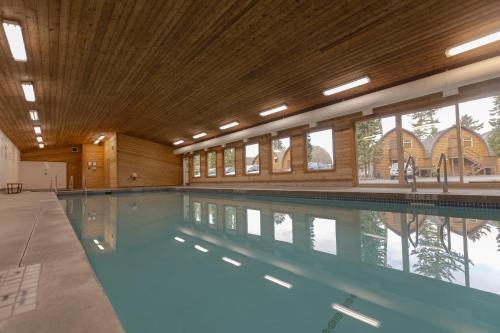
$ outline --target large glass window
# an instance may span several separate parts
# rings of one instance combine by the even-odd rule
[[[194,202],[193,205],[193,215],[194,219],[197,224],[201,223],[201,203],[199,202]]]
[[[201,169],[200,154],[195,154],[193,157],[193,177],[200,177],[201,175]]]
[[[369,184],[386,183],[398,183],[398,157],[396,125],[396,120],[394,115],[389,117],[379,118],[362,121],[356,123],[356,145],[358,168],[358,175],[359,183]],[[406,141],[407,146],[413,145],[413,142]]]
[[[211,151],[207,153],[207,176],[210,177],[215,177],[217,172],[216,167],[217,163],[216,158],[217,155],[215,151]]]
[[[307,166],[307,169],[311,171],[316,170],[330,170],[334,168],[334,159],[333,136],[333,129],[327,129],[325,130],[320,130],[308,133],[306,137]]]
[[[273,217],[274,223],[274,236],[275,240],[289,243],[293,243],[293,222],[290,214],[284,213],[274,213]]]
[[[464,182],[472,183],[477,182],[500,181],[500,96],[494,96],[470,101],[459,104],[459,108],[461,124],[461,129],[464,175]]]
[[[411,154],[415,160],[417,182],[437,182],[436,173],[441,153],[445,153],[447,157],[448,181],[460,181],[460,177],[457,141],[456,116],[454,105],[446,107],[426,110],[404,115],[402,117],[402,128],[403,142],[412,141],[411,146],[403,144],[404,158],[405,162]],[[413,177],[411,169],[409,170],[408,176]]]
[[[245,166],[245,173],[248,174],[259,174],[260,172],[260,166],[259,149],[259,145],[260,144],[257,143],[253,144],[249,144],[245,146],[244,154],[245,154],[244,158]]]
[[[250,234],[260,236],[261,234],[261,214],[260,210],[251,209],[247,209],[247,230],[248,234]]]
[[[336,235],[336,220],[330,219],[321,218],[317,218],[311,217],[309,220],[309,224],[311,241],[311,245],[312,249],[318,251],[336,255],[337,252]]]
[[[224,175],[228,176],[232,176],[236,174],[235,149],[236,148],[228,148],[224,149]]]
[[[290,136],[285,138],[280,138],[271,140],[272,156],[272,172],[278,173],[289,172],[291,171],[291,157]]]

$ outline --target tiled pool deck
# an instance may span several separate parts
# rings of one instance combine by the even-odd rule
[[[54,193],[46,192],[25,192],[13,195],[0,194],[0,273],[2,282],[0,298],[5,300],[0,305],[0,332],[124,332],[87,259],[83,249]]]

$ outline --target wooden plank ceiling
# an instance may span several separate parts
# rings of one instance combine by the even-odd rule
[[[285,116],[499,54],[498,43],[452,58],[446,58],[444,51],[448,46],[500,29],[500,1],[395,0],[325,1],[313,0],[233,1],[97,0],[1,0],[0,14],[3,19],[17,20],[22,24],[28,55],[27,63],[16,62],[12,59],[4,34],[0,34],[0,129],[23,151],[36,149],[36,142],[28,112],[30,108],[39,110],[44,139],[48,147],[89,142],[102,132],[119,132],[167,144],[178,138],[192,144],[191,135],[201,131],[209,132],[207,138],[220,135],[219,125],[235,120],[241,123],[238,129],[282,117],[277,115],[262,119],[257,112],[284,103],[290,105]],[[371,84],[328,98],[321,94],[325,89],[365,75],[371,76]],[[34,104],[25,101],[19,84],[21,80],[34,81],[37,99]]]

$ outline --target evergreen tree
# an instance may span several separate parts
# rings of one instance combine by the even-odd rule
[[[362,262],[382,266],[387,266],[387,231],[383,221],[385,212],[364,210],[360,212],[360,230],[362,234],[361,243],[361,256]]]
[[[466,114],[461,117],[461,126],[472,130],[476,132],[478,132],[483,128],[484,124],[479,122],[479,120],[476,120],[469,115]]]
[[[489,123],[492,127],[492,131],[488,137],[488,144],[492,150],[496,153],[497,156],[500,156],[500,96],[494,96],[493,107],[490,111],[490,117]]]
[[[426,140],[436,134],[438,130],[437,129],[436,125],[438,122],[436,118],[436,112],[435,108],[430,110],[413,113],[411,116],[412,121],[411,126],[412,124],[414,134],[422,141]]]
[[[381,119],[374,119],[356,123],[356,137],[357,149],[358,165],[363,171],[365,177],[371,176],[372,166],[382,158],[382,148],[379,144],[380,137],[382,134],[382,124]]]
[[[233,167],[234,169],[235,159],[235,149],[233,148],[229,148],[224,150],[224,165],[227,169],[227,167]]]

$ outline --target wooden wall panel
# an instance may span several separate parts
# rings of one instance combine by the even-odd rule
[[[21,161],[66,162],[67,164],[67,183],[69,187],[71,177],[73,177],[73,185],[76,190],[82,187],[82,145],[73,146],[78,148],[78,152],[72,152],[72,146],[51,149],[40,149],[33,151],[23,152],[21,155]]]
[[[105,185],[105,171],[104,144],[99,145],[93,144],[84,144],[82,150],[82,173],[86,180],[86,184],[88,188],[103,188]],[[95,170],[92,166],[89,166],[89,162],[96,162]]]
[[[136,138],[122,134],[117,134],[117,152],[118,174],[118,186],[122,187],[176,185],[182,185],[182,161],[181,156],[174,155],[171,147],[145,140]],[[137,173],[138,177],[134,182],[131,177],[133,172]]]
[[[118,187],[118,176],[117,153],[117,138],[116,134],[112,134],[109,138],[104,141],[104,183],[106,187],[110,188],[114,188]]]

